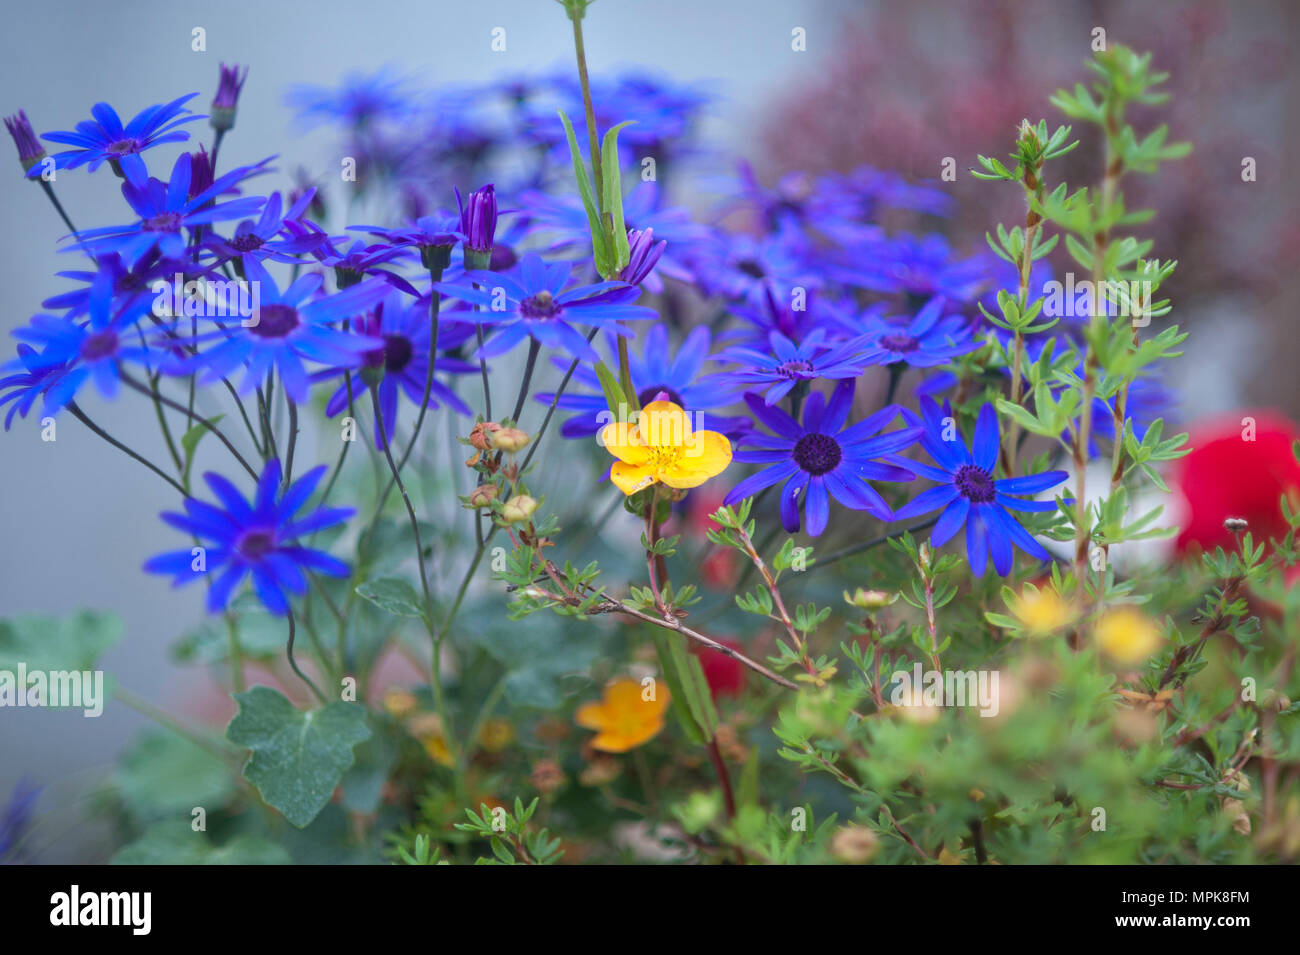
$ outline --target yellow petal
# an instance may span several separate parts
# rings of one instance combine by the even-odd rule
[[[725,470],[732,461],[732,450],[729,440],[720,433],[702,430],[694,433],[689,444],[671,466],[665,469],[662,475],[663,483],[674,488],[691,488],[696,487]]]
[[[626,495],[630,496],[643,488],[655,483],[656,478],[652,469],[648,467],[629,464],[622,461],[617,461],[611,466],[610,476],[611,481]]]
[[[648,447],[657,448],[685,447],[691,442],[691,425],[689,416],[681,407],[671,402],[663,401],[653,401],[642,407],[638,421],[638,429],[641,439]]]
[[[575,714],[575,722],[579,725],[589,729],[600,730],[607,724],[608,720],[603,703],[597,702],[590,702],[579,707]]]
[[[625,752],[650,740],[662,730],[664,720],[660,719],[644,725],[631,732],[602,732],[592,739],[591,746],[595,749],[606,752],[619,753]]]
[[[636,426],[628,423],[614,422],[603,427],[599,435],[600,442],[609,452],[622,461],[635,465],[644,464],[648,459],[650,453],[642,441]]]

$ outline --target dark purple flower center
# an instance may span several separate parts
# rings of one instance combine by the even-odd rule
[[[838,440],[830,436],[817,433],[809,433],[801,437],[794,447],[793,454],[794,459],[801,469],[814,476],[824,474],[833,470],[841,463],[842,453]]]
[[[283,338],[299,326],[300,320],[297,310],[293,307],[281,304],[270,304],[261,306],[258,313],[258,322],[248,327],[250,332],[262,338]]]
[[[383,336],[385,344],[383,348],[370,350],[363,355],[364,364],[368,367],[375,368],[383,366],[388,373],[399,373],[409,364],[413,356],[413,347],[410,339],[403,335],[390,334]]]
[[[115,331],[111,329],[106,329],[97,332],[93,332],[84,339],[80,347],[80,356],[87,361],[93,361],[113,355],[116,351],[118,346],[118,337]]]
[[[132,138],[128,138],[113,143],[106,147],[105,152],[114,156],[120,156],[138,152],[138,144],[136,140]]]
[[[145,220],[142,227],[144,231],[153,232],[174,232],[179,231],[181,224],[181,214],[174,212],[164,212]]]
[[[813,366],[811,362],[804,360],[793,360],[779,364],[775,370],[776,374],[782,378],[799,380],[810,376],[813,371]]]
[[[232,238],[229,243],[231,247],[240,252],[246,252],[258,249],[264,244],[264,240],[253,232],[249,232],[242,235],[237,235]]]
[[[920,347],[917,339],[904,333],[893,333],[884,335],[879,340],[882,347],[898,353],[909,353],[915,351]]]
[[[554,318],[561,310],[560,306],[556,304],[552,295],[549,291],[544,290],[520,302],[520,311],[525,318]]]
[[[753,259],[742,259],[736,263],[736,268],[743,273],[757,279],[761,279],[765,277],[766,273],[760,263]]]
[[[246,559],[250,561],[259,561],[276,547],[276,537],[271,529],[250,529],[239,536],[235,545],[237,551]]]
[[[659,384],[638,391],[638,402],[642,407],[655,400],[658,395],[667,393],[669,401],[681,407],[685,407],[685,403],[678,392],[667,385]]]
[[[976,504],[993,502],[996,496],[996,489],[992,476],[985,470],[973,465],[962,465],[957,471],[954,478],[954,484],[961,495],[969,501]]]

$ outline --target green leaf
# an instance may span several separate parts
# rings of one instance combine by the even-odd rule
[[[198,423],[188,429],[181,438],[181,444],[185,454],[185,459],[183,473],[183,483],[186,489],[189,490],[189,481],[192,463],[198,445],[203,436],[210,431],[206,423]],[[218,424],[226,415],[218,414],[210,417],[209,422],[214,425]]]
[[[23,662],[28,670],[93,670],[101,655],[119,640],[123,624],[115,616],[88,611],[82,611],[62,618],[40,615],[26,615],[0,621],[0,669],[16,670],[17,663]]]
[[[621,419],[620,405],[630,410],[632,406],[625,395],[622,387],[614,375],[602,362],[598,362],[595,368],[607,405],[616,422]]]
[[[598,271],[604,279],[608,277],[610,262],[610,251],[606,246],[603,228],[585,163],[582,157],[571,122],[563,111],[558,112],[564,127],[570,151],[575,177],[587,216],[593,244],[593,252]]]
[[[359,584],[356,588],[356,593],[364,599],[385,611],[398,616],[411,617],[424,617],[420,597],[410,583],[400,578],[380,578]]]
[[[657,628],[652,634],[665,680],[672,695],[672,706],[689,737],[698,743],[706,743],[712,739],[718,722],[711,695],[698,658],[687,652],[684,637]]]
[[[618,156],[617,134],[623,128],[629,125],[634,121],[625,121],[607,130],[601,146],[602,206],[604,212],[612,216],[613,240],[613,274],[620,272],[630,261],[630,251],[624,217],[621,187],[621,169]]]
[[[121,849],[110,861],[116,865],[286,865],[292,862],[288,852],[282,847],[260,836],[248,833],[236,836],[220,846],[214,845],[205,832],[193,832],[187,820],[160,823],[147,830],[141,838]]]
[[[265,686],[256,686],[244,693],[234,695],[241,708],[227,729],[227,740],[253,750],[243,775],[256,786],[266,802],[277,809],[299,829],[309,824],[327,803],[345,773],[354,763],[353,746],[369,738],[364,708],[354,703],[334,702],[321,709],[300,712],[280,692]]]
[[[170,731],[153,731],[139,738],[121,759],[113,778],[115,787],[130,813],[140,821],[177,814],[189,817],[194,808],[200,807],[211,813],[224,805],[235,792],[233,769],[218,756],[194,742]]]

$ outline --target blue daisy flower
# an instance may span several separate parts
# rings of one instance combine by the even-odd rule
[[[127,264],[133,264],[156,247],[166,257],[180,258],[187,246],[182,230],[226,220],[243,218],[258,212],[265,200],[261,196],[240,198],[221,203],[213,200],[238,181],[268,171],[264,165],[269,159],[250,167],[240,167],[226,174],[199,192],[191,193],[193,159],[190,153],[183,153],[177,158],[167,183],[145,176],[142,163],[140,173],[130,172],[122,186],[123,196],[140,218],[137,223],[84,230],[74,247],[85,249],[95,256],[109,252],[117,252]]]
[[[774,329],[769,336],[770,353],[742,347],[733,347],[720,353],[711,360],[742,366],[722,373],[723,379],[747,386],[766,385],[765,403],[771,406],[783,398],[800,382],[811,382],[820,378],[837,380],[856,378],[874,362],[868,351],[866,338],[859,338],[839,343],[826,343],[826,328],[815,328],[798,345]]]
[[[52,386],[67,367],[64,363],[50,362],[46,360],[30,346],[20,343],[17,347],[17,357],[2,368],[18,372],[0,379],[0,409],[10,403],[4,422],[5,431],[9,431],[15,415],[25,418],[37,399]]]
[[[1046,512],[1058,509],[1055,501],[1026,500],[1012,495],[1040,493],[1067,481],[1067,471],[1057,470],[1011,478],[994,479],[1000,443],[999,423],[992,404],[985,404],[979,412],[971,449],[960,437],[945,441],[945,433],[954,433],[952,411],[946,403],[942,411],[932,399],[921,398],[921,419],[906,411],[907,418],[924,425],[920,443],[938,467],[927,466],[907,459],[898,462],[939,483],[898,510],[896,517],[903,519],[943,509],[932,531],[930,541],[935,548],[944,545],[965,525],[967,557],[973,574],[983,577],[990,552],[996,573],[1007,577],[1013,566],[1013,546],[1040,560],[1051,560],[1049,553],[1019,524],[1011,512]]]
[[[342,121],[348,125],[359,127],[380,119],[401,119],[409,115],[414,101],[406,78],[398,75],[393,67],[386,66],[372,73],[351,72],[344,76],[338,88],[300,83],[290,88],[285,96],[286,103],[297,111],[299,121],[308,126],[326,122]]]
[[[843,380],[836,386],[829,400],[816,391],[803,404],[802,423],[751,393],[744,397],[756,419],[772,431],[772,436],[754,431],[744,441],[756,449],[735,452],[736,461],[766,464],[766,468],[740,482],[726,495],[725,504],[734,504],[780,482],[785,482],[780,498],[780,511],[783,528],[792,533],[799,530],[802,505],[809,535],[819,536],[828,524],[830,496],[849,509],[865,511],[885,522],[893,519],[892,510],[868,480],[905,482],[914,479],[909,462],[886,463],[877,459],[910,447],[922,433],[921,427],[910,427],[891,432],[880,433],[902,410],[891,404],[850,427],[844,427],[852,404],[855,381]]]
[[[199,93],[191,93],[165,104],[156,104],[142,111],[124,125],[110,104],[101,102],[92,107],[93,120],[78,123],[75,131],[56,131],[42,134],[47,141],[70,145],[77,148],[54,154],[56,169],[73,169],[85,164],[92,173],[107,160],[129,178],[134,176],[142,179],[148,174],[139,153],[163,143],[189,140],[189,133],[177,127],[206,117],[191,113],[183,105]],[[28,172],[28,178],[40,176],[40,166],[34,166]]]
[[[981,345],[972,338],[969,324],[959,314],[944,315],[945,300],[937,296],[924,305],[910,321],[900,323],[873,316],[864,322],[863,330],[869,341],[868,352],[873,364],[903,363],[918,368],[928,368],[946,364],[956,357],[977,349]]]
[[[200,541],[205,550],[200,565],[192,547],[162,554],[147,561],[143,567],[146,572],[173,576],[173,586],[180,586],[207,575],[212,582],[205,605],[211,614],[224,611],[238,586],[250,575],[258,598],[272,614],[288,615],[290,596],[306,594],[308,583],[304,571],[308,570],[329,576],[346,577],[349,573],[348,565],[327,553],[299,545],[297,539],[347,521],[356,511],[349,508],[319,508],[300,515],[328,468],[322,465],[312,470],[280,492],[282,473],[278,458],[267,461],[252,501],[246,499],[233,484],[220,475],[209,471],[203,477],[220,504],[216,506],[191,497],[184,501],[185,513],[164,512],[163,521]]]
[[[156,284],[160,282],[173,283],[178,272],[188,279],[195,277],[195,266],[161,256],[156,247],[132,264],[125,263],[118,253],[106,253],[96,258],[97,271],[73,270],[57,272],[59,276],[85,282],[84,286],[51,297],[42,302],[42,309],[63,310],[67,318],[75,318],[85,313],[89,306],[91,288],[99,275],[106,274],[111,277],[113,297],[122,303],[147,294],[157,294]],[[205,274],[210,270],[202,269]]]
[[[387,439],[391,442],[397,422],[399,395],[403,393],[417,408],[424,399],[429,367],[429,351],[431,334],[429,297],[412,302],[393,291],[368,315],[352,320],[358,334],[382,341],[382,346],[362,353],[362,368],[384,369],[384,374],[378,385],[378,396]],[[473,414],[470,407],[450,388],[435,377],[430,387],[428,407],[436,409],[444,403],[463,415]],[[472,335],[472,326],[449,322],[440,324],[438,344],[440,350],[456,349]],[[455,374],[478,373],[479,365],[439,355],[435,363],[435,371]],[[349,408],[348,381],[343,380],[326,405],[326,416],[333,417]],[[345,377],[345,368],[312,375],[313,382]],[[356,405],[364,396],[364,387],[354,379],[351,398]],[[376,447],[383,447],[377,427],[375,433]]]
[[[585,361],[596,362],[600,356],[572,323],[603,327],[629,338],[633,333],[621,325],[622,321],[652,319],[657,316],[653,309],[632,304],[641,290],[622,282],[603,282],[562,291],[573,269],[572,263],[547,263],[533,253],[524,256],[516,268],[506,273],[470,269],[462,275],[462,284],[437,283],[433,287],[444,294],[470,304],[482,306],[482,310],[457,313],[458,318],[496,327],[497,331],[478,352],[486,358],[506,353],[526,337]]]
[[[666,329],[657,323],[648,330],[639,354],[629,349],[629,370],[633,387],[638,391],[638,403],[643,406],[662,393],[689,413],[702,415],[695,427],[730,434],[738,433],[738,424],[749,420],[719,417],[714,410],[734,403],[739,396],[739,388],[723,385],[719,375],[700,375],[710,349],[711,335],[707,326],[696,327],[684,340],[673,357]],[[574,387],[561,395],[556,407],[578,412],[563,423],[561,433],[568,439],[594,436],[606,422],[600,417],[609,410],[594,368],[579,364],[573,371],[572,382]],[[536,400],[548,406],[554,399],[554,393],[536,394]],[[571,362],[555,358],[555,367],[567,371]],[[611,352],[615,346],[615,335],[607,336]]]
[[[260,263],[247,257],[245,267],[248,281],[257,283],[259,299],[255,323],[231,322],[227,315],[218,320],[222,327],[196,336],[191,344],[200,345],[217,339],[219,343],[182,363],[178,370],[184,373],[203,368],[203,383],[212,383],[231,376],[242,364],[248,367],[239,393],[249,394],[273,368],[279,372],[287,396],[301,404],[308,398],[309,378],[303,362],[310,361],[337,368],[359,368],[365,352],[384,347],[382,339],[348,333],[335,326],[377,304],[390,290],[380,281],[363,282],[342,292],[308,301],[320,289],[324,277],[314,272],[302,275],[282,292]]]
[[[56,412],[71,401],[88,378],[93,378],[100,393],[107,398],[115,397],[119,383],[119,363],[125,360],[148,364],[155,358],[145,344],[132,335],[133,326],[150,310],[151,301],[144,298],[129,300],[115,311],[111,275],[103,272],[91,287],[88,303],[88,320],[82,323],[64,316],[36,315],[29,324],[12,332],[16,338],[40,348],[40,355],[28,354],[25,360],[30,370],[58,369],[63,372],[45,390],[44,410],[46,414]]]
[[[229,239],[205,231],[203,245],[223,260],[241,258],[250,254],[261,260],[271,259],[279,262],[296,263],[300,254],[316,250],[325,240],[325,235],[307,234],[281,237],[288,229],[288,223],[301,221],[315,196],[315,188],[309,188],[295,199],[288,210],[284,210],[280,191],[273,192],[267,200],[258,220],[246,219],[238,224]]]

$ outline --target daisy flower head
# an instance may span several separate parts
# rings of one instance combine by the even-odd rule
[[[44,410],[47,415],[57,411],[72,401],[86,380],[92,378],[101,394],[108,399],[116,395],[120,378],[119,362],[126,361],[149,363],[154,357],[131,331],[139,319],[150,310],[151,301],[144,297],[127,300],[123,305],[115,307],[111,274],[101,273],[92,284],[88,300],[88,321],[75,321],[66,316],[36,315],[26,327],[15,330],[14,336],[40,349],[39,355],[27,354],[25,364],[32,373],[45,369],[57,369],[61,373],[45,390]]]
[[[921,428],[914,426],[882,434],[882,429],[899,415],[901,408],[892,404],[846,428],[856,382],[848,378],[837,383],[828,401],[821,392],[813,392],[803,404],[801,422],[752,393],[744,397],[754,415],[772,434],[753,431],[744,441],[753,448],[737,452],[736,460],[767,465],[764,469],[735,485],[723,503],[731,505],[784,481],[779,509],[783,526],[791,534],[799,530],[802,506],[809,535],[819,536],[828,525],[830,497],[849,509],[865,511],[885,522],[894,518],[890,507],[869,481],[907,482],[915,475],[905,467],[877,459],[910,447],[921,436]]]
[[[799,383],[825,379],[840,380],[857,378],[873,362],[864,339],[859,338],[839,343],[826,343],[826,328],[814,328],[798,345],[774,329],[769,334],[770,351],[735,346],[722,352],[712,360],[738,366],[722,374],[724,379],[745,386],[766,386],[765,403],[771,405],[782,399]]]
[[[181,365],[185,373],[201,367],[205,384],[222,380],[244,365],[247,371],[240,387],[241,394],[250,393],[272,368],[278,371],[288,397],[300,404],[308,399],[309,379],[304,360],[338,368],[359,368],[365,352],[384,347],[383,339],[350,333],[334,327],[377,304],[388,292],[390,287],[379,281],[364,282],[334,294],[316,298],[324,279],[318,272],[304,273],[282,292],[263,266],[251,257],[244,260],[249,289],[257,289],[257,304],[250,318],[235,323],[227,322],[217,329],[197,335],[194,344],[217,343]]]
[[[924,465],[913,461],[899,461],[938,484],[920,494],[896,513],[901,520],[943,509],[931,533],[930,543],[936,547],[944,545],[965,526],[967,556],[973,574],[983,577],[991,553],[995,570],[1001,577],[1010,574],[1013,564],[1013,546],[1038,560],[1050,560],[1050,554],[1020,524],[1011,512],[1049,512],[1058,509],[1055,501],[1028,500],[1014,495],[1040,493],[1062,484],[1069,475],[1061,470],[1001,479],[994,478],[1000,444],[1000,431],[993,405],[985,404],[978,414],[973,443],[969,448],[956,429],[950,406],[940,407],[926,396],[921,399],[921,418],[905,411],[906,416],[924,427],[920,443],[937,466]]]
[[[956,357],[977,349],[980,343],[972,339],[969,326],[959,314],[945,315],[945,300],[941,297],[935,297],[925,304],[911,320],[900,323],[877,317],[869,318],[865,324],[865,334],[870,342],[868,353],[873,364],[901,363],[919,368],[928,368],[946,364]]]
[[[290,596],[306,594],[308,584],[305,570],[339,578],[349,575],[348,565],[326,553],[300,545],[297,539],[344,522],[356,512],[348,508],[304,509],[328,468],[322,464],[280,491],[282,472],[278,458],[267,461],[252,499],[246,499],[228,479],[209,471],[203,477],[219,503],[211,504],[192,497],[185,499],[185,513],[163,512],[163,521],[202,542],[199,548],[190,547],[156,556],[143,565],[146,572],[173,576],[173,586],[180,586],[206,576],[212,581],[205,604],[210,614],[223,612],[239,585],[250,576],[257,596],[272,614],[287,615]]]
[[[366,369],[383,370],[376,388],[386,437],[391,443],[394,435],[398,414],[399,397],[403,394],[417,407],[424,401],[429,369],[430,334],[430,299],[410,300],[396,291],[390,291],[371,313],[354,319],[352,324],[357,333],[383,343],[361,354],[363,376]],[[453,390],[435,377],[429,385],[428,407],[435,409],[444,403],[463,415],[472,414],[471,409]],[[448,324],[450,328],[440,329],[438,348],[455,349],[469,337],[470,327]],[[347,410],[349,403],[348,381],[342,380],[325,407],[326,415],[331,418]],[[478,365],[440,355],[435,362],[435,371],[458,374],[478,372]],[[314,374],[313,381],[346,377],[347,367]],[[364,384],[354,379],[350,399],[355,403],[363,403]],[[384,447],[377,427],[374,439],[378,448]]]
[[[189,133],[178,127],[206,117],[190,113],[185,104],[199,93],[195,92],[178,98],[166,104],[155,104],[142,111],[124,125],[115,110],[106,102],[97,103],[91,110],[93,119],[78,123],[74,131],[56,131],[42,134],[47,141],[69,145],[74,148],[55,154],[53,158],[57,169],[73,169],[85,164],[92,173],[107,160],[126,178],[146,176],[146,167],[139,154],[159,144],[189,140]],[[35,166],[28,170],[28,178],[40,175],[40,169]]]
[[[496,331],[479,352],[484,358],[506,353],[526,337],[590,363],[599,361],[599,355],[574,324],[605,328],[629,338],[633,332],[621,325],[622,321],[651,319],[657,316],[653,309],[632,304],[641,291],[618,280],[563,290],[573,268],[572,263],[546,263],[533,252],[523,257],[516,268],[507,273],[468,269],[457,283],[437,283],[432,287],[446,295],[483,308],[477,311],[460,313],[455,317],[495,327]]]
[[[237,198],[226,202],[215,202],[216,198],[238,181],[268,171],[265,166],[269,159],[250,167],[240,167],[222,176],[202,191],[192,194],[193,158],[190,153],[183,153],[177,158],[167,182],[148,177],[141,162],[139,172],[129,171],[121,193],[140,219],[136,223],[85,230],[80,233],[80,240],[73,247],[84,249],[96,257],[104,253],[117,252],[126,263],[133,264],[156,248],[166,257],[180,258],[186,247],[182,230],[226,220],[243,218],[259,212],[265,200],[261,196]]]

